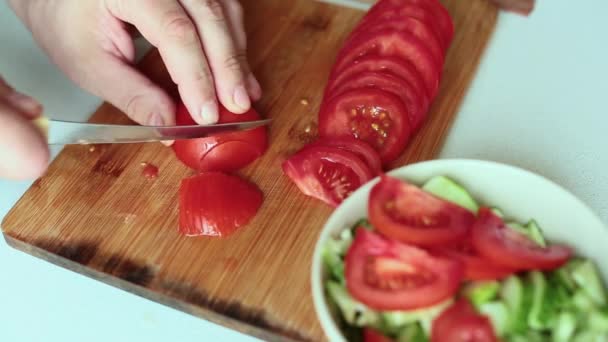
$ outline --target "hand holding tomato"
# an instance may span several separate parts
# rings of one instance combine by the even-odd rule
[[[210,124],[218,121],[218,100],[233,113],[245,113],[250,109],[252,100],[257,100],[261,95],[261,90],[246,61],[246,43],[242,9],[237,0],[128,0],[70,0],[60,1],[38,0],[8,0],[11,6],[29,29],[37,42],[66,74],[83,88],[107,100],[140,124],[157,125],[173,125],[175,121],[175,105],[169,96],[157,85],[133,68],[135,51],[132,37],[128,29],[128,24],[132,24],[149,42],[158,48],[167,68],[194,120],[200,124]]]
[[[0,178],[22,179],[37,178],[46,170],[49,158],[49,151],[43,136],[30,120],[40,115],[42,109],[41,105],[31,98],[14,90],[0,78]]]

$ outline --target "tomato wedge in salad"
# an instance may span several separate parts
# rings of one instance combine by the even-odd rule
[[[562,245],[552,245],[545,247],[539,246],[527,237],[513,229],[508,228],[501,218],[495,214],[488,208],[480,208],[478,218],[472,229],[472,244],[479,254],[492,262],[502,266],[520,270],[551,270],[559,267],[565,264],[573,254],[572,248]]]
[[[255,185],[238,177],[218,172],[206,172],[192,177],[183,179],[179,191],[179,233],[188,236],[209,236],[226,237],[235,232],[238,228],[247,224],[254,218],[263,201],[263,194]]]
[[[318,199],[332,206],[336,207],[355,190],[368,181],[372,179],[374,175],[367,164],[354,153],[342,148],[323,146],[307,146],[283,162],[282,167],[284,172],[297,186],[305,195]]]
[[[368,205],[369,219],[373,226],[386,236],[404,242],[422,246],[434,246],[460,242],[464,240],[475,220],[474,215],[469,211],[461,207],[434,196],[407,182],[388,176],[383,176],[380,181],[372,188]]]
[[[427,252],[416,247],[389,240],[374,232],[363,229],[357,229],[355,238],[345,257],[345,273],[347,289],[352,296],[369,307],[378,310],[409,310],[433,305],[445,300],[455,294],[460,284],[463,274],[462,266],[459,262],[433,256]]]
[[[431,341],[436,342],[497,342],[498,340],[491,323],[488,318],[477,313],[469,301],[465,299],[460,299],[446,310],[433,322],[431,334]]]
[[[465,280],[474,281],[478,281],[501,280],[517,272],[516,270],[496,264],[489,260],[479,255],[475,252],[468,239],[461,246],[452,248],[447,247],[440,250],[434,251],[438,255],[456,260],[460,260],[463,264],[465,269]]]
[[[173,149],[177,157],[188,167],[201,171],[224,171],[228,172],[237,170],[246,166],[258,158],[266,151],[268,144],[267,131],[265,127],[259,127],[251,130],[223,133],[203,138],[180,140],[176,140],[173,145]],[[259,114],[253,109],[243,114],[233,114],[220,104],[219,123],[229,123],[260,120]],[[180,103],[177,110],[176,121],[178,125],[196,125],[184,104]]]

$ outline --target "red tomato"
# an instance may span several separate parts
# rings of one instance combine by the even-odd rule
[[[460,262],[433,256],[421,249],[392,240],[388,240],[374,232],[363,229],[358,229],[353,243],[347,252],[345,259],[345,269],[346,285],[349,292],[353,297],[370,307],[377,310],[409,310],[433,305],[447,299],[456,293],[460,285],[463,274],[463,269]]]
[[[438,84],[442,69],[442,65],[438,65],[434,60],[432,53],[426,45],[411,33],[395,31],[391,29],[387,29],[378,31],[362,34],[345,45],[340,54],[334,69],[339,72],[359,57],[370,54],[377,54],[383,56],[392,56],[401,58],[413,64],[422,77],[427,91],[431,98],[435,96],[438,89]]]
[[[380,332],[374,329],[370,328],[365,328],[363,331],[363,341],[366,342],[391,342],[394,341],[390,338],[384,335]]]
[[[176,155],[186,166],[201,171],[234,171],[244,167],[254,161],[264,153],[268,144],[266,127],[259,127],[254,129],[246,131],[223,133],[199,139],[178,140],[172,145]],[[259,120],[260,116],[254,109],[239,115],[231,113],[220,104],[220,112],[219,123],[228,123]],[[180,103],[178,107],[176,121],[178,125],[196,125],[185,106]]]
[[[318,199],[332,206],[336,207],[355,190],[365,183],[373,178],[373,173],[364,161],[359,158],[355,153],[339,148],[323,146],[307,146],[282,163],[282,167],[284,172],[297,186],[305,195]]]
[[[399,98],[392,94],[381,90],[370,88],[364,88],[346,92],[334,97],[328,101],[323,103],[319,116],[319,136],[327,138],[350,136],[365,141],[378,152],[384,165],[389,163],[397,158],[405,148],[410,138],[411,131],[407,111]]]
[[[443,256],[452,259],[459,260],[463,263],[465,270],[465,279],[471,281],[500,280],[516,273],[516,270],[498,265],[478,255],[470,245],[470,241],[467,240],[460,248],[445,248],[436,252],[437,255]]]
[[[193,177],[182,179],[179,195],[179,230],[181,234],[188,236],[198,236],[202,235],[224,237],[231,235],[240,227],[248,224],[256,214],[263,201],[263,194],[255,185],[238,177],[218,172],[205,172]]]
[[[472,243],[475,249],[482,256],[496,264],[515,269],[522,270],[551,270],[559,267],[566,263],[572,255],[572,251],[569,247],[561,245],[553,245],[543,248],[539,246],[522,234],[514,230],[507,227],[501,218],[496,215],[488,208],[480,208],[478,218],[473,227],[472,232]]]
[[[407,110],[409,123],[411,127],[418,127],[423,121],[426,114],[423,107],[422,98],[418,97],[413,87],[406,81],[396,76],[384,73],[380,73],[368,71],[353,75],[340,84],[336,85],[334,92],[329,94],[329,99],[347,91],[366,87],[379,89],[393,94],[400,97]]]
[[[430,246],[445,245],[459,242],[464,240],[475,220],[474,215],[469,211],[461,207],[434,196],[409,183],[387,176],[383,176],[380,182],[373,187],[370,195],[368,211],[371,224],[382,233],[391,238],[404,242],[422,246]]]
[[[410,84],[415,90],[416,96],[422,102],[424,111],[428,110],[429,102],[429,96],[424,85],[424,81],[419,73],[413,65],[409,62],[396,57],[373,55],[367,55],[357,59],[351,64],[346,67],[339,73],[332,73],[326,89],[326,95],[332,92],[336,85],[342,84],[347,79],[351,79],[353,75],[368,71],[372,71],[378,73],[384,73],[400,77]]]
[[[374,176],[379,175],[382,171],[382,165],[380,157],[376,151],[368,144],[358,139],[350,137],[339,137],[335,138],[321,138],[306,147],[323,146],[338,148],[349,151],[357,155],[361,160],[365,162]]]
[[[495,334],[491,323],[487,317],[478,314],[468,300],[461,299],[443,312],[439,317],[435,319],[432,326],[431,337],[431,342],[497,342],[498,340]]]

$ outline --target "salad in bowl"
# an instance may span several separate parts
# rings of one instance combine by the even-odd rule
[[[608,274],[608,230],[593,212],[566,190],[539,176],[521,169],[496,163],[470,160],[436,160],[412,165],[396,170],[365,185],[347,199],[328,220],[315,249],[312,272],[312,287],[315,309],[324,331],[330,341],[429,341],[433,342],[454,341],[572,341],[577,342],[608,341],[608,302],[603,275]]]

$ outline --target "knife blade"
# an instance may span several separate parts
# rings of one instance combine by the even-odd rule
[[[199,138],[219,133],[226,132],[247,130],[270,124],[271,119],[234,123],[220,124],[204,126],[197,125],[189,126],[150,126],[128,125],[97,124],[46,119],[37,120],[36,125],[46,132],[48,145],[93,144],[134,143]]]

